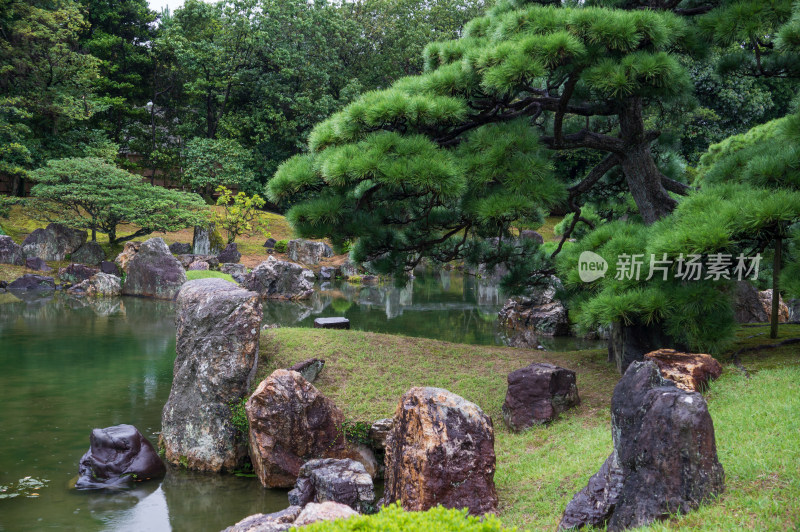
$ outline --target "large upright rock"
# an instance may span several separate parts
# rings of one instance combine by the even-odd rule
[[[547,363],[534,363],[507,375],[508,387],[502,411],[505,422],[512,430],[520,431],[537,424],[541,424],[554,420],[559,413],[580,404],[575,373],[576,372]]]
[[[263,299],[282,299],[289,300],[309,298],[313,293],[314,289],[313,285],[314,275],[312,271],[290,262],[276,260],[272,255],[268,259],[257,266],[249,273],[243,276],[243,286],[260,294]]]
[[[311,265],[319,263],[322,257],[333,257],[333,250],[326,243],[302,239],[290,240],[287,244],[287,255],[290,260],[304,264]]]
[[[217,257],[220,263],[238,263],[241,258],[241,252],[239,252],[236,243],[228,243],[224,249],[220,251]]]
[[[75,486],[79,489],[97,489],[122,487],[137,482],[163,477],[166,472],[165,466],[151,443],[132,425],[123,424],[106,428],[93,430],[90,439],[90,448],[80,460],[79,476]]]
[[[127,265],[127,275],[123,288],[123,294],[156,298],[161,299],[173,299],[181,287],[186,281],[185,271],[178,260],[171,254],[165,242],[160,238],[152,238],[143,243]]]
[[[191,469],[216,472],[235,469],[247,454],[245,443],[237,439],[236,430],[231,425],[230,405],[246,396],[257,365],[262,308],[257,294],[245,290],[230,282],[215,278],[187,281],[177,296],[177,340],[173,382],[169,398],[162,413],[162,438],[167,460],[174,464],[181,464]]]
[[[205,226],[196,226],[194,230],[192,248],[192,253],[198,255],[214,255],[220,251],[221,247],[221,238],[216,230],[215,224],[212,223]]]
[[[38,257],[46,261],[64,261],[66,255],[72,253],[82,246],[87,240],[87,232],[72,229],[61,224],[51,223],[47,227],[34,230],[22,243],[22,251],[25,257]]]
[[[612,432],[614,450],[598,472],[589,481],[588,485],[568,504],[559,527],[563,530],[586,526],[607,527],[611,532],[641,526],[678,513],[686,513],[724,491],[724,471],[717,458],[713,423],[702,395],[677,388],[673,382],[662,378],[655,363],[648,361],[632,363],[615,388],[612,400]]]
[[[262,382],[247,401],[246,410],[250,428],[250,455],[256,473],[264,487],[293,487],[302,466],[307,461],[314,458],[352,458],[367,466],[357,454],[357,449],[346,441],[341,428],[344,418],[343,412],[296,371],[278,369]],[[367,471],[373,476],[376,471]]]
[[[384,502],[388,504],[397,501],[408,511],[423,511],[438,505],[450,508],[466,508],[473,515],[496,511],[498,501],[493,478],[495,469],[494,435],[491,419],[476,405],[444,389],[415,387],[404,394],[397,407],[392,428],[386,440],[386,465]]]
[[[25,258],[21,246],[15,243],[11,237],[6,235],[0,235],[0,263],[5,264],[9,264],[21,266],[25,265]]]

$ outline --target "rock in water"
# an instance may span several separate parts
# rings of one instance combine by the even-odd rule
[[[439,505],[449,508],[467,508],[470,514],[477,515],[496,511],[498,501],[493,478],[495,469],[494,435],[491,419],[476,405],[444,389],[415,387],[403,395],[397,407],[392,428],[386,440],[386,467],[384,503],[388,504],[397,501],[408,511],[423,511]]]
[[[95,266],[98,265],[105,260],[105,252],[97,241],[89,241],[84,244],[73,253],[72,252],[71,260],[76,263],[78,263]]]
[[[306,461],[315,458],[352,458],[362,463],[371,475],[375,474],[364,461],[355,448],[345,441],[341,428],[344,418],[343,412],[296,371],[278,369],[262,382],[247,401],[246,410],[250,428],[250,456],[256,473],[264,487],[293,487],[302,466]]]
[[[42,276],[34,274],[26,274],[6,286],[9,291],[55,291],[55,283],[53,277]]]
[[[81,489],[94,489],[126,486],[135,482],[163,477],[166,472],[165,466],[150,442],[132,425],[123,424],[106,428],[93,430],[90,439],[90,450],[80,459],[79,476],[75,487]]]
[[[507,394],[502,409],[504,420],[512,430],[521,431],[535,424],[542,424],[553,420],[561,412],[580,404],[574,371],[545,363],[534,363],[509,374]]]
[[[20,266],[25,265],[25,257],[22,250],[22,247],[15,243],[11,237],[6,235],[0,235],[0,263],[16,265]]]
[[[108,297],[121,295],[121,279],[116,276],[99,272],[90,278],[69,289],[68,292],[72,294],[85,295],[93,297]]]
[[[59,269],[58,274],[59,279],[63,282],[74,284],[77,284],[89,279],[100,271],[99,269],[86,266],[82,264],[71,263],[66,267]]]
[[[25,257],[38,257],[46,261],[64,261],[67,254],[73,253],[87,241],[87,232],[72,229],[61,224],[51,223],[46,228],[34,230],[22,243],[22,251]]]
[[[230,423],[231,416],[230,405],[246,396],[257,364],[262,309],[258,295],[222,279],[212,278],[188,281],[180,291],[176,300],[177,350],[172,388],[162,415],[162,439],[168,461],[196,470],[217,472],[237,468],[248,451]]]
[[[151,238],[142,244],[127,266],[127,275],[123,288],[123,294],[150,297],[160,299],[174,299],[178,291],[186,281],[186,275],[184,269],[178,261],[170,252],[162,238]]]
[[[507,329],[515,331],[530,331],[536,334],[546,336],[564,336],[570,334],[570,325],[567,310],[560,301],[554,299],[556,292],[555,286],[534,293],[531,297],[516,297],[508,299],[498,314],[500,325]]]
[[[607,525],[609,532],[642,526],[678,513],[686,513],[724,491],[724,471],[717,458],[713,423],[702,395],[677,388],[673,382],[662,378],[654,361],[632,363],[615,388],[612,400],[612,431],[614,450],[598,472],[590,480],[587,486],[568,504],[558,530]]]
[[[333,257],[333,250],[326,243],[302,239],[290,240],[287,244],[287,255],[289,260],[298,262],[302,264],[319,264],[321,257]]]
[[[321,503],[327,501],[342,503],[361,513],[372,511],[375,505],[375,494],[372,478],[366,471],[363,465],[351,459],[316,459],[305,463],[301,468],[296,483],[295,489],[289,492],[289,503],[294,506],[304,506],[311,502]]]
[[[662,376],[676,383],[678,387],[687,391],[702,391],[710,381],[718,378],[722,372],[722,366],[717,360],[707,354],[685,353],[670,349],[661,349],[645,354],[645,359],[653,360],[658,367]]]
[[[279,261],[271,257],[257,266],[249,273],[245,275],[242,284],[246,288],[258,292],[264,299],[306,299],[310,297],[314,290],[313,286],[314,278],[313,272],[297,264],[284,261]]]
[[[229,243],[217,256],[220,263],[238,263],[241,258],[241,253],[238,251],[236,243]]]
[[[316,318],[313,324],[314,328],[333,329],[350,329],[350,323],[349,319],[342,317],[328,317],[326,318]]]

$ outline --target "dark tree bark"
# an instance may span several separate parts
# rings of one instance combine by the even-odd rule
[[[621,163],[621,167],[627,183],[643,219],[646,224],[651,224],[672,212],[678,203],[670,196],[663,185],[664,176],[657,167],[652,156],[650,146],[652,140],[645,130],[642,112],[642,101],[639,97],[626,100],[621,107],[619,115],[621,136],[624,144]]]

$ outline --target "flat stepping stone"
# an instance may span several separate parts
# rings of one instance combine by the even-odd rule
[[[330,317],[328,318],[316,318],[314,321],[314,328],[333,329],[350,329],[350,320],[342,317]]]

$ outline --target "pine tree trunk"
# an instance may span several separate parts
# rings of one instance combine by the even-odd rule
[[[623,104],[619,114],[622,139],[625,145],[621,167],[627,183],[642,217],[645,223],[649,225],[672,212],[677,203],[668,193],[662,184],[663,175],[656,166],[650,150],[650,141],[646,136],[642,113],[642,103],[640,98],[631,98]]]

